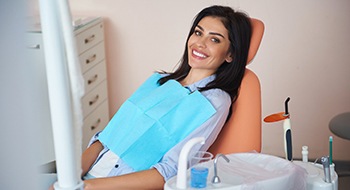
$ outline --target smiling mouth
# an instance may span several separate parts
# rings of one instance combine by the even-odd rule
[[[201,58],[206,58],[209,57],[204,54],[198,52],[194,50],[192,51],[193,55],[194,55]]]

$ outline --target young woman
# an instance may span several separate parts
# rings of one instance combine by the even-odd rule
[[[182,147],[191,138],[200,136],[205,137],[206,143],[202,146],[194,147],[194,151],[202,150],[206,151],[215,140],[228,116],[231,103],[236,100],[245,69],[252,31],[249,17],[243,13],[235,11],[229,7],[219,6],[212,6],[202,10],[196,17],[190,30],[181,63],[177,70],[172,73],[155,73],[125,102],[104,130],[93,137],[88,148],[83,154],[82,159],[83,177],[86,190],[93,189],[162,189],[166,180],[176,175],[178,158]]]

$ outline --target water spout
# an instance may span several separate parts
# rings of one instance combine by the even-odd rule
[[[176,185],[177,189],[186,189],[187,187],[187,167],[188,155],[193,146],[199,143],[202,144],[206,143],[205,142],[205,138],[203,137],[197,137],[188,141],[183,147],[180,153],[178,164],[177,182]]]

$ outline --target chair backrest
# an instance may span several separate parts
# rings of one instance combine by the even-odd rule
[[[226,123],[213,144],[208,150],[215,155],[219,153],[227,154],[231,153],[255,151],[260,153],[261,149],[261,124],[262,120],[261,115],[261,98],[260,83],[258,78],[255,73],[248,69],[247,68],[239,91],[239,95],[236,101],[232,106],[232,115]],[[259,48],[264,32],[264,25],[262,21],[252,18],[251,21],[253,30],[252,33],[251,42],[249,51],[247,64],[249,64],[255,56]]]

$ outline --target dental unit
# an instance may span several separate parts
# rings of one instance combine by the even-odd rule
[[[195,144],[204,144],[204,138],[198,137],[188,141],[181,151],[178,164],[178,171],[177,175],[168,180],[164,186],[164,190],[193,189],[206,189],[231,190],[248,188],[269,189],[295,189],[318,190],[338,190],[338,176],[334,169],[334,163],[330,163],[330,158],[326,156],[321,157],[321,164],[312,162],[309,162],[308,155],[309,154],[307,145],[302,147],[302,160],[295,160],[291,161],[276,156],[253,152],[243,153],[221,154],[217,154],[214,159],[206,162],[202,162],[195,164],[200,168],[205,168],[207,173],[207,178],[212,180],[207,180],[205,188],[191,187],[191,168],[187,169],[188,158],[192,148]],[[218,162],[221,157],[226,161],[224,162]]]
[[[315,162],[309,162],[307,158],[307,146],[303,146],[302,149],[302,153],[303,157],[302,161],[297,161],[295,160],[291,163],[293,163],[304,168],[307,173],[306,178],[306,189],[309,190],[338,190],[338,176],[336,172],[334,167],[335,167],[334,163],[330,163],[330,161],[329,156],[324,156],[320,158],[321,163],[316,163],[317,159]]]
[[[321,159],[321,164],[313,163],[308,161],[308,146],[303,146],[301,151],[302,155],[302,161],[294,161],[293,158],[292,140],[291,129],[290,114],[288,110],[288,103],[290,100],[289,96],[284,102],[285,108],[285,112],[276,113],[268,116],[264,118],[264,121],[268,123],[271,122],[275,122],[283,120],[284,142],[284,147],[286,160],[291,161],[295,164],[304,168],[307,172],[306,178],[307,184],[307,188],[305,189],[312,190],[323,190],[321,189],[329,190],[333,189],[334,190],[338,190],[338,177],[334,169],[334,165],[332,162],[332,137],[329,138],[329,156],[323,156]]]
[[[262,187],[265,189],[284,189],[289,188],[292,184],[292,189],[300,189],[300,183],[304,189],[305,179],[305,170],[289,161],[275,156],[252,152],[248,153],[220,154],[216,155],[215,159],[198,163],[191,168],[187,169],[187,164],[190,151],[194,145],[204,143],[204,138],[195,138],[188,141],[183,148],[180,153],[177,176],[172,177],[165,183],[164,188],[166,190],[189,189],[218,189],[222,190],[239,189],[247,187],[251,188],[258,187]],[[206,168],[208,173],[206,184],[204,188],[194,187],[190,186],[192,181],[191,170],[196,166],[199,168]],[[221,157],[226,161],[223,162],[218,162]],[[293,179],[293,183],[289,182]]]

